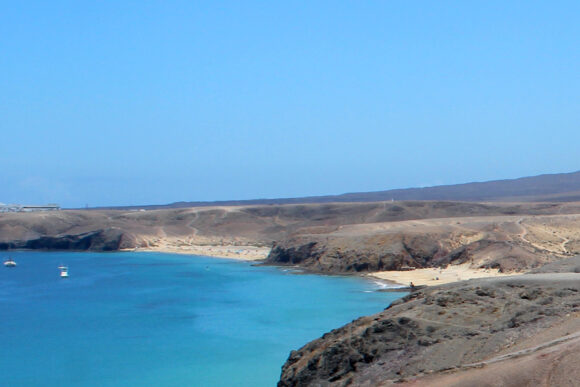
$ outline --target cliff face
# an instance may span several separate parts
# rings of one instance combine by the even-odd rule
[[[304,386],[388,385],[388,381],[395,382],[452,369],[457,370],[478,367],[478,363],[502,354],[509,360],[510,353],[518,349],[517,344],[531,339],[539,341],[558,322],[569,319],[580,311],[580,274],[539,274],[497,279],[474,280],[424,289],[410,294],[374,316],[360,318],[313,341],[296,351],[292,351],[282,370],[279,387]]]
[[[518,235],[507,230],[509,225],[503,228],[486,229],[486,224],[461,229],[437,226],[431,227],[423,227],[417,231],[412,224],[402,230],[365,230],[357,231],[355,225],[346,232],[339,232],[322,235],[298,235],[275,243],[265,263],[275,265],[296,265],[315,272],[336,273],[371,272],[415,268],[442,267],[452,264],[470,263],[473,267],[496,268],[503,272],[521,271],[536,267],[551,259],[556,252],[538,249],[537,245],[532,245],[521,240]]]
[[[412,237],[399,234],[368,238],[335,238],[297,237],[275,243],[266,263],[277,265],[297,265],[314,271],[339,273],[358,272],[372,272],[386,270],[398,270],[405,266],[414,267],[428,267],[442,265],[461,260],[463,249],[454,250],[451,246],[447,246],[432,236]]]
[[[122,249],[135,247],[135,237],[120,230],[113,228],[103,230],[99,230],[78,234],[67,234],[56,236],[44,236],[37,238],[26,240],[20,240],[0,243],[0,249],[30,249],[53,250],[101,251],[116,251]]]

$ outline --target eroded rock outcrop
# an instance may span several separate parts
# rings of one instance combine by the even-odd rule
[[[490,250],[499,249],[508,250],[512,248],[505,241],[489,240],[478,241],[456,247],[452,242],[453,235],[414,235],[396,234],[376,236],[365,238],[355,238],[343,237],[335,239],[328,238],[322,239],[302,237],[294,238],[275,243],[265,264],[282,265],[296,265],[314,271],[333,273],[372,272],[388,270],[398,270],[409,268],[444,267],[450,264],[461,264],[467,262],[473,262],[476,254],[486,249]],[[491,260],[480,266],[485,267],[502,269],[503,261],[495,262]],[[505,265],[508,270],[521,270],[525,266]],[[527,259],[523,264],[528,265],[534,265],[534,260]],[[515,256],[520,256],[525,252],[519,251]]]
[[[555,226],[554,219],[537,217],[524,222],[524,218],[512,217],[497,218],[461,218],[346,225],[325,233],[307,232],[303,230],[275,243],[266,263],[276,265],[297,265],[313,271],[332,273],[371,272],[415,268],[444,267],[450,264],[468,264],[474,268],[489,268],[498,269],[502,272],[522,272],[568,256],[577,249],[575,241],[579,234],[573,231],[576,226],[572,217],[559,220],[563,226]],[[571,236],[557,236],[561,232]]]
[[[69,234],[53,236],[43,236],[38,238],[22,241],[5,242],[0,245],[0,249],[31,249],[54,250],[102,251],[116,251],[122,249],[131,248],[135,247],[135,237],[116,228],[108,228],[110,229],[99,230],[78,234]]]

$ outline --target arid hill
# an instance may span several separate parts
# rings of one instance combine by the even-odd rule
[[[441,218],[394,222],[372,223],[340,226],[336,230],[322,234],[306,233],[297,233],[287,239],[275,243],[267,262],[278,265],[298,265],[318,272],[372,272],[384,270],[398,270],[403,267],[424,268],[466,263],[479,268],[498,268],[503,272],[520,272],[560,258],[580,253],[580,215],[512,215],[502,216]]]
[[[103,210],[99,211],[71,211],[0,214],[0,248],[59,249],[110,251],[122,249],[167,247],[180,248],[203,245],[210,246],[274,246],[266,263],[278,265],[298,265],[313,271],[339,273],[396,270],[404,266],[421,268],[468,262],[477,267],[499,268],[503,271],[522,271],[580,251],[579,223],[580,203],[479,203],[457,202],[379,202],[375,203],[349,203],[223,207],[204,207],[183,209],[140,211]]]
[[[423,289],[410,294],[376,315],[360,318],[341,328],[335,330],[291,353],[282,371],[279,387],[302,386],[385,386],[395,384],[399,386],[576,386],[580,376],[576,365],[580,358],[580,273],[580,259],[576,258],[565,267],[574,269],[572,273],[557,269],[560,273],[529,274],[523,276],[473,280]]]
[[[377,203],[348,203],[222,207],[205,207],[182,209],[139,211],[106,210],[98,211],[71,210],[54,212],[22,213],[0,213],[0,248],[36,248],[90,250],[112,250],[140,247],[154,247],[159,244],[180,245],[275,245],[275,254],[270,258],[270,263],[285,263],[280,259],[285,248],[289,251],[296,246],[315,243],[319,248],[328,243],[327,253],[338,242],[347,251],[362,251],[366,249],[397,250],[405,234],[405,247],[422,255],[440,252],[435,259],[445,251],[451,252],[460,247],[455,241],[460,233],[476,234],[480,244],[503,239],[502,233],[521,234],[521,226],[529,222],[528,217],[558,214],[558,216],[580,213],[580,204],[572,203],[553,204],[547,203],[524,204],[445,202],[381,202]],[[357,270],[345,267],[322,267],[323,270],[350,271]],[[458,223],[457,217],[470,217],[461,227]],[[430,220],[422,226],[405,221]],[[491,229],[500,223],[504,229],[495,232]],[[287,263],[300,263],[293,257]],[[440,238],[450,240],[439,245]],[[509,222],[518,224],[510,228]],[[478,224],[473,230],[470,224]],[[371,265],[365,271],[375,268]],[[421,238],[412,237],[420,234]]]
[[[395,200],[399,201],[424,200],[436,201],[505,202],[567,202],[580,201],[580,171],[569,173],[549,174],[513,179],[497,180],[491,181],[417,188],[395,189],[382,191],[349,193],[338,195],[317,196],[293,198],[242,200],[219,201],[211,202],[179,202],[163,205],[135,206],[123,207],[118,209],[144,208],[151,209],[183,208],[207,206],[241,206],[319,203],[358,202],[374,202]],[[107,209],[115,209],[113,206]]]

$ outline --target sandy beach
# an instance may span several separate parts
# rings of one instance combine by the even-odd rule
[[[270,251],[270,247],[246,246],[199,245],[176,246],[174,245],[161,245],[156,247],[138,248],[129,251],[176,253],[181,254],[207,256],[217,258],[236,259],[240,260],[253,261],[262,260],[266,258]]]
[[[471,267],[469,263],[459,265],[450,265],[446,268],[428,268],[405,271],[385,271],[369,273],[368,277],[374,278],[407,286],[412,282],[415,286],[433,286],[476,278],[497,277],[515,275],[511,273],[501,273],[496,269],[481,269]],[[272,248],[249,245],[229,245],[207,244],[201,245],[178,243],[167,241],[157,240],[155,246],[133,249],[129,251],[152,252],[158,252],[205,256],[219,258],[253,261],[263,260],[267,258]]]
[[[428,268],[405,271],[382,271],[369,274],[369,276],[383,280],[391,281],[403,285],[408,286],[411,282],[416,286],[425,285],[432,286],[476,278],[496,277],[507,276],[513,276],[515,273],[501,273],[497,270],[491,269],[479,269],[473,268],[468,264],[450,265],[446,268]]]

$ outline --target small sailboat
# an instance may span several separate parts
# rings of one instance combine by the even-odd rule
[[[68,267],[63,265],[62,265],[58,267],[60,270],[60,277],[63,278],[68,278],[69,276],[68,271]]]
[[[17,265],[15,261],[10,257],[4,261],[4,266],[7,267],[16,267]]]

